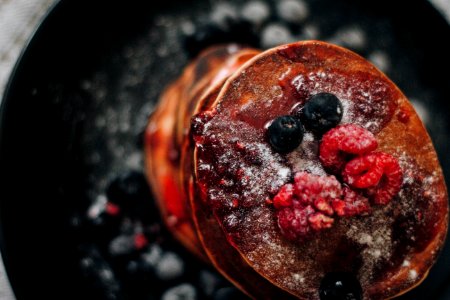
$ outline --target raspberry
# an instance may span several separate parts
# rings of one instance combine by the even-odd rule
[[[274,198],[273,203],[276,209],[277,208],[288,207],[292,205],[292,201],[293,191],[294,188],[292,184],[287,184],[283,186],[282,186],[280,190]]]
[[[345,124],[336,127],[330,130],[322,137],[322,141],[320,145],[320,152],[319,157],[324,167],[328,168],[332,171],[337,172],[342,169],[349,155],[361,155],[367,153],[376,149],[378,145],[376,140],[373,134],[367,130],[357,125],[351,124]]]
[[[344,181],[355,188],[368,189],[368,193],[375,204],[379,204],[383,205],[388,204],[395,194],[399,193],[403,179],[402,171],[398,163],[397,159],[390,155],[382,152],[375,152],[354,159],[347,164],[343,171],[343,177]]]
[[[334,212],[332,207],[329,202],[325,199],[323,198],[319,198],[314,201],[314,206],[320,211],[326,214],[331,216]]]
[[[355,158],[346,164],[344,169],[342,173],[343,180],[351,186],[357,188],[362,189],[370,187],[377,185],[381,178],[383,174],[383,162],[379,158],[381,153],[371,153],[366,155]]]
[[[274,206],[277,210],[278,225],[283,235],[288,239],[294,241],[300,241],[310,237],[312,233],[331,227],[334,221],[331,217],[334,213],[333,209],[330,203],[335,199],[340,199],[342,195],[341,185],[334,176],[321,176],[315,175],[305,172],[299,172],[294,177],[294,184],[289,183],[282,186],[273,199]]]
[[[333,176],[323,176],[315,175],[305,172],[297,172],[294,178],[294,193],[297,198],[302,204],[307,205],[315,204],[317,202],[321,202],[328,201],[335,198],[339,198],[342,194],[341,185],[337,179]],[[323,201],[316,201],[321,200]]]
[[[382,152],[370,152],[377,148],[378,144],[372,133],[359,126],[351,124],[345,124],[330,130],[323,137],[320,146],[320,160],[325,167],[337,172],[342,170],[342,178],[349,186],[342,187],[338,180],[333,176],[321,176],[303,172],[295,173],[294,182],[283,185],[273,199],[266,202],[274,204],[279,227],[283,236],[292,241],[302,241],[312,236],[314,232],[318,232],[332,227],[335,215],[342,217],[349,217],[366,214],[371,211],[369,199],[375,204],[382,205],[388,204],[399,191],[403,180],[403,174],[398,162],[393,156]],[[357,191],[350,189],[356,187]]]
[[[377,186],[373,188],[368,189],[368,193],[370,197],[374,203],[380,205],[384,205],[388,204],[395,195],[399,192],[403,182],[403,173],[398,162],[396,158],[388,154],[384,153],[380,153],[379,159],[383,165],[384,172],[383,176]]]
[[[324,214],[320,213],[314,213],[313,215],[309,216],[308,221],[312,229],[318,231],[324,229],[329,228],[333,225],[334,219],[326,216]]]
[[[288,240],[295,241],[302,240],[310,236],[312,232],[312,228],[308,220],[316,211],[310,206],[303,206],[297,201],[293,201],[293,206],[284,208],[277,212],[278,225],[282,233]]]
[[[347,187],[344,187],[343,192],[344,195],[343,200],[338,199],[334,199],[331,203],[335,213],[339,216],[344,217],[349,217],[366,213],[370,212],[371,208],[368,199],[359,194]]]

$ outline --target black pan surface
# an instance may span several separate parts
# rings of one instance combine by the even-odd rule
[[[259,47],[269,46],[274,36],[263,37],[268,24],[280,25],[288,31],[293,39],[321,39],[343,44],[378,63],[414,103],[422,115],[434,142],[448,183],[450,176],[450,126],[449,103],[450,65],[449,54],[450,27],[427,1],[398,1],[308,0],[309,13],[299,25],[286,20],[279,14],[272,13],[259,24],[241,21],[239,15],[247,1],[229,0],[239,17],[229,13],[220,1],[64,1],[56,5],[37,31],[16,66],[2,102],[0,136],[0,233],[1,251],[17,299],[178,299],[168,297],[182,293],[186,299],[237,299],[243,297],[214,271],[185,252],[162,227],[147,187],[142,184],[142,159],[140,138],[147,118],[164,86],[179,74],[184,65],[202,48],[210,43],[236,41]],[[442,255],[422,285],[400,299],[447,299],[450,280],[450,248],[448,242]],[[124,177],[139,185],[136,207],[124,208],[120,218],[101,214],[96,209],[118,195],[115,188]],[[152,265],[151,255],[164,258],[171,257],[166,269]],[[116,237],[132,236],[137,249],[125,250],[127,244]],[[261,0],[275,12],[277,1]],[[136,244],[136,236],[142,237],[141,244]],[[145,257],[147,265],[141,267]]]

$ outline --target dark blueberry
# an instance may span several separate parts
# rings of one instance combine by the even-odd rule
[[[303,128],[301,122],[296,118],[292,116],[287,115],[276,118],[270,125],[268,129],[268,135],[269,141],[272,146],[276,151],[284,153],[289,152],[293,150],[299,146],[303,138]]]
[[[321,300],[362,300],[362,289],[360,284],[358,280],[355,276],[350,273],[340,272],[327,273],[323,279],[322,279],[319,292]]]
[[[335,95],[328,93],[320,93],[311,97],[310,99],[304,106],[301,113],[302,120],[304,123],[306,128],[316,133],[324,133],[338,124],[339,124],[342,118],[343,110],[341,102]]]

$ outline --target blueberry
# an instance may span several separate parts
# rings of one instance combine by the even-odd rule
[[[362,300],[362,289],[360,284],[356,277],[350,273],[340,272],[333,272],[325,275],[321,282],[320,288],[319,292],[321,300]]]
[[[268,129],[268,135],[269,141],[273,148],[278,152],[284,153],[289,152],[293,150],[299,146],[303,138],[303,128],[301,123],[298,118],[291,116],[282,116],[275,119],[270,125]]]
[[[342,118],[343,110],[341,102],[335,95],[328,93],[320,93],[311,97],[310,99],[304,106],[301,113],[301,116],[306,128],[316,133],[323,133],[334,127],[339,124]]]

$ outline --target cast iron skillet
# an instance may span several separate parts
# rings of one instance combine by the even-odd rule
[[[93,171],[84,164],[85,149],[81,146],[79,141],[84,133],[82,112],[90,109],[88,101],[81,101],[71,92],[79,90],[79,83],[81,79],[91,76],[100,66],[105,57],[112,57],[131,40],[145,33],[150,17],[164,11],[189,9],[196,1],[115,1],[65,0],[55,6],[40,26],[18,62],[9,82],[1,107],[0,156],[0,238],[2,254],[11,283],[18,299],[90,299],[92,294],[90,288],[83,279],[78,266],[76,248],[80,238],[72,231],[68,221],[74,212],[86,207],[87,176]],[[446,41],[450,40],[450,27],[438,13],[425,1],[408,1],[407,7],[400,1],[378,1],[371,4],[366,1],[346,1],[368,14],[390,19],[393,25],[392,31],[396,37],[399,49],[410,52],[410,62],[421,83],[434,92],[428,104],[444,114],[448,114],[450,94],[449,89],[450,49]],[[445,292],[446,286],[450,281],[450,251],[448,243],[443,253],[427,279],[421,286],[401,299],[421,299],[427,297],[436,299]],[[450,134],[450,118],[446,117],[443,122],[430,126],[438,129],[430,132],[435,143],[446,177],[450,179],[450,143],[447,139]],[[396,74],[394,79],[405,92],[414,92],[416,83],[404,79],[401,74]],[[162,67],[150,76],[162,76],[162,87],[177,72],[167,71]],[[109,72],[120,72],[120,67],[112,64]]]

